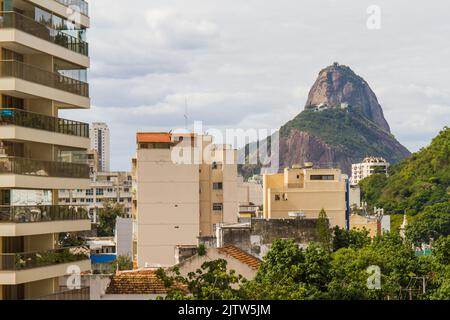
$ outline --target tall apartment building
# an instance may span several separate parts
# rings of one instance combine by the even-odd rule
[[[98,223],[98,218],[99,210],[104,208],[105,203],[116,204],[122,205],[124,209],[124,217],[131,218],[132,198],[132,180],[131,173],[127,172],[95,172],[91,177],[90,189],[72,189],[74,190],[64,189],[59,191],[59,205],[83,206],[87,207],[91,219],[93,223]]]
[[[110,169],[110,134],[109,129],[106,123],[100,123],[92,123],[90,130],[91,144],[91,149],[97,151],[98,155],[98,170],[102,172],[108,172]]]
[[[351,185],[358,185],[360,181],[369,176],[375,173],[379,173],[388,174],[389,163],[385,159],[381,157],[365,157],[361,163],[352,164],[352,168]]]
[[[90,270],[90,261],[85,248],[60,248],[59,237],[61,233],[90,230],[90,222],[84,210],[58,204],[58,189],[89,188],[89,167],[84,163],[68,162],[68,159],[81,159],[70,155],[84,151],[89,148],[89,124],[63,119],[58,116],[61,109],[90,109],[89,87],[86,81],[86,71],[89,66],[88,45],[85,38],[89,22],[87,3],[81,0],[77,2],[86,6],[77,7],[78,24],[73,23],[74,13],[67,6],[68,1],[58,0],[2,0],[0,4],[0,92],[1,96],[0,119],[0,299],[31,299],[57,294],[61,289],[57,278],[74,271],[81,272]]]
[[[236,150],[227,145],[213,145],[211,136],[190,134],[156,133],[137,133],[137,152],[132,164],[133,170],[133,217],[134,221],[133,240],[133,252],[135,267],[170,266],[176,264],[175,251],[176,246],[193,246],[198,245],[199,238],[206,238],[214,236],[215,226],[224,223],[236,223],[238,210]]]
[[[339,169],[306,167],[295,166],[291,168],[285,168],[283,173],[263,175],[264,219],[286,219],[299,217],[310,218],[317,218],[322,208],[326,211],[331,226],[338,226],[344,228],[348,228],[349,211],[348,198],[348,179],[346,175],[343,175]]]

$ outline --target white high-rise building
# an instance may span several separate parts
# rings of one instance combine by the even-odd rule
[[[352,164],[352,170],[351,185],[358,185],[360,181],[369,176],[375,173],[383,173],[387,175],[388,172],[389,164],[384,158],[380,157],[367,157],[360,163]]]
[[[93,123],[90,128],[91,149],[96,150],[98,154],[98,170],[101,172],[110,172],[110,134],[108,126],[106,123]]]

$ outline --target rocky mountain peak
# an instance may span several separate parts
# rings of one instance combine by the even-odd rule
[[[334,64],[325,68],[320,71],[317,79],[311,89],[306,104],[305,109],[310,109],[328,107],[338,107],[350,105],[361,110],[365,117],[372,121],[385,131],[390,132],[390,128],[385,118],[381,107],[375,94],[365,80],[354,72],[350,67],[335,62]]]

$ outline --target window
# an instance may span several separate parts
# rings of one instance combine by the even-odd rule
[[[275,201],[280,201],[281,199],[280,195],[279,194],[275,194]]]
[[[93,189],[87,189],[86,192],[86,196],[92,196],[93,194]]]
[[[94,202],[92,198],[89,198],[85,200],[87,201],[85,202],[89,203],[93,203]]]
[[[113,188],[107,188],[107,192],[110,193],[114,192],[113,191]]]
[[[124,188],[124,192],[129,192],[129,188]]]
[[[310,178],[310,180],[316,180],[314,181],[321,180],[327,180],[329,181],[334,180],[334,175],[311,175]]]
[[[223,204],[221,203],[213,203],[213,211],[223,211]]]
[[[223,183],[221,182],[216,182],[218,183],[213,183],[213,189],[216,190],[222,190],[223,188]]]
[[[104,194],[104,190],[100,188],[97,188],[96,191],[96,195],[99,196],[103,196]]]

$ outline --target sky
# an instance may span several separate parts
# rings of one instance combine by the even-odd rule
[[[70,110],[61,112],[62,117],[85,122],[107,122],[111,132],[111,170],[130,170],[132,157],[136,150],[135,137],[138,131],[166,131],[185,127],[187,121],[189,128],[196,121],[202,121],[205,128],[277,129],[303,110],[308,93],[320,70],[336,61],[349,66],[367,81],[376,94],[395,137],[412,152],[426,146],[450,120],[450,1],[444,0],[423,1],[419,0],[191,0],[90,0],[91,27],[88,32],[91,61],[89,78],[92,106],[91,110]],[[372,11],[371,5],[376,5],[379,11]]]

